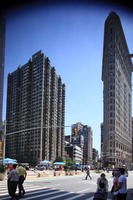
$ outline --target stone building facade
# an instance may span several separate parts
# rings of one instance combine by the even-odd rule
[[[131,74],[133,70],[130,56],[127,44],[121,23],[119,16],[115,13],[111,12],[107,18],[105,22],[104,33],[104,42],[103,55],[102,74],[102,78],[104,89],[103,87],[104,110],[103,127],[104,131],[103,144],[103,156],[104,162],[108,162],[114,164],[118,166],[125,164],[127,165],[131,165],[132,159],[132,124],[131,120],[132,104],[132,93]]]

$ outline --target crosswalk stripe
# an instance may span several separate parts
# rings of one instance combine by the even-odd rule
[[[66,199],[64,200],[71,200],[84,196],[86,194],[80,194]]]
[[[0,191],[0,196],[1,194],[8,193],[7,191],[9,190],[7,188],[2,189],[2,191]],[[30,186],[30,187],[26,187],[26,189],[25,190],[30,190],[30,189],[33,189],[33,187]],[[34,187],[34,189],[41,188],[37,186]],[[16,192],[18,192],[20,190],[17,188]],[[42,187],[41,187],[42,188]],[[44,188],[44,187],[43,188]]]
[[[50,200],[57,199],[61,197],[64,197],[69,195],[74,194],[74,195],[74,196],[66,198],[65,200],[73,200],[79,198],[83,196],[85,196],[85,194],[83,194],[75,195],[76,194],[73,192],[67,192],[64,190],[58,190],[55,188],[50,188],[42,187],[44,188],[40,187],[42,188],[39,187],[35,188],[31,188],[31,185],[30,187],[30,191],[29,189],[25,195],[25,199],[24,197],[25,200],[36,199],[40,197],[44,198],[43,197],[55,194],[56,194],[58,195],[55,195],[51,197],[47,197],[43,199],[41,200]],[[5,198],[1,198],[1,200],[8,200],[11,198],[9,197],[3,197]],[[87,200],[93,200],[94,196],[91,196],[91,197],[84,199]],[[88,189],[84,190],[77,193],[80,193],[84,191],[89,190]],[[33,191],[36,189],[41,190],[39,191]],[[107,200],[111,200],[109,197]],[[57,190],[55,191],[52,190]],[[28,195],[33,195],[31,196]],[[59,194],[57,193],[61,193]],[[39,195],[36,195],[37,194]],[[33,196],[34,195],[36,196]]]
[[[0,195],[1,196],[7,195],[8,193],[6,190],[5,192],[1,192]]]
[[[60,184],[51,184],[53,185],[49,185],[49,187],[54,187],[62,185]],[[48,187],[48,186],[47,185],[47,187]]]
[[[91,197],[84,200],[93,200],[94,196]]]
[[[60,191],[55,191],[53,192],[49,192],[45,194],[44,193],[40,195],[28,197],[24,199],[26,200],[33,199],[40,197],[46,196],[54,194],[60,193]],[[25,194],[25,196],[26,196],[26,195]]]
[[[4,192],[2,191],[7,191],[7,188],[3,188],[2,190],[2,187],[0,193],[1,191]]]
[[[49,191],[48,192],[52,190],[51,188],[47,188],[47,190],[44,186],[44,188],[37,188],[37,191],[34,191],[34,187],[32,190],[28,190],[25,195],[26,196],[30,195],[31,194],[36,194],[45,192]],[[32,193],[32,191],[33,191],[33,192]]]
[[[31,185],[24,187],[26,191],[27,190],[31,189],[35,188],[33,189],[42,188],[47,188],[45,187],[42,186],[42,187],[36,185],[34,186],[29,186]],[[9,189],[6,187],[5,186],[2,190],[1,192],[0,190],[0,194],[4,191],[7,191]],[[19,190],[17,187],[17,192]]]
[[[35,189],[33,188],[30,190],[27,191],[27,193],[25,194],[25,196],[29,195],[29,194],[37,194],[38,193],[46,192],[52,190],[51,188],[46,189],[46,187],[43,187],[43,188],[42,187],[41,188],[35,188],[39,190],[42,190],[42,191],[34,191]],[[7,199],[7,197],[5,197],[0,200],[4,200]],[[44,190],[45,189],[45,190]],[[32,191],[33,191],[33,192]],[[31,193],[32,192],[32,193]],[[8,193],[7,193],[8,194]]]
[[[60,185],[60,184],[47,185],[47,187],[38,185],[31,184],[29,183],[25,183],[24,186],[26,193],[24,197],[24,200],[29,200],[41,198],[43,200],[52,200],[65,197],[64,199],[67,200],[73,200],[82,197],[84,197],[85,200],[93,200],[94,196],[88,197],[86,196],[84,192],[86,191],[90,191],[90,188],[85,189],[77,192],[69,192],[64,190],[60,190],[56,187],[55,189],[55,186]],[[2,185],[0,182],[0,200],[10,200],[11,197],[9,196],[8,192],[7,183],[3,183]],[[92,181],[91,184],[97,184]],[[18,187],[16,193],[18,194]],[[111,200],[109,197],[107,200]]]
[[[70,195],[72,192],[68,193],[69,192],[55,196],[51,197],[49,197],[42,200],[51,200],[61,197]]]
[[[86,191],[89,191],[90,189],[91,188],[86,188],[88,189],[85,189],[81,191],[80,191],[76,193],[82,193]]]

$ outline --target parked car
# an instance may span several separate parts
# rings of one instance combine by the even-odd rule
[[[42,171],[46,169],[46,167],[42,164],[38,164],[35,168],[35,170],[39,170]]]

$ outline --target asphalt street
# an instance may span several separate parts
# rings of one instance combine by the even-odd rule
[[[75,199],[80,200],[93,200],[93,196],[96,190],[96,186],[97,178],[101,175],[99,174],[91,173],[92,179],[85,180],[85,173],[84,175],[72,176],[67,176],[47,177],[49,178],[44,177],[40,178],[28,179],[25,181],[24,185],[26,192],[26,193],[23,199],[28,200],[33,200],[31,199],[38,200],[53,200],[51,199],[60,200],[71,200]],[[5,181],[1,181],[0,184],[0,199],[3,200],[9,200],[10,198],[8,194],[7,187],[7,182]],[[129,176],[127,179],[128,193],[127,200],[129,200],[133,199],[133,198],[130,193],[133,193],[133,185],[132,181],[133,177],[133,171],[129,172]],[[110,173],[106,173],[106,176],[108,180],[109,184],[109,191],[111,190],[112,183],[113,179],[112,178],[111,171]],[[109,192],[108,198],[108,200],[112,198]]]

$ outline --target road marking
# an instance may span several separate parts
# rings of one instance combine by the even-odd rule
[[[50,200],[54,199],[65,196],[69,195],[74,192],[69,192],[71,193],[66,193],[58,195],[53,197],[49,197],[42,200]]]
[[[33,193],[30,194],[35,194],[44,192],[53,190],[50,188],[46,189],[46,187],[41,188],[43,187],[39,188],[35,188],[39,190],[40,191],[35,191],[33,190],[35,190],[33,187],[32,189],[27,191],[25,195],[26,196],[31,193],[30,192],[32,192]],[[8,198],[6,197],[5,197],[0,200],[4,200]],[[45,189],[45,190],[44,191],[44,189]],[[7,192],[7,194],[8,194],[8,193]],[[32,191],[34,191],[33,192]]]
[[[84,196],[84,194],[79,194],[81,195],[77,195],[66,199],[64,200],[71,200]]]
[[[58,184],[48,185],[47,183],[47,187],[51,187],[60,186],[62,184]]]
[[[82,193],[82,192],[90,190],[90,188],[86,188],[88,189],[85,189],[81,191],[77,192],[78,193]]]
[[[25,200],[34,199],[40,197],[48,196],[48,195],[60,193],[60,191],[55,191],[53,192],[49,192],[45,194],[44,193],[36,196],[32,196],[30,197],[24,198]],[[25,194],[25,196],[26,196],[26,195]]]
[[[37,187],[32,188],[34,187],[29,187],[25,189],[27,191],[25,192],[32,191],[38,189],[42,189],[42,187],[41,187],[35,186]],[[0,196],[3,196],[8,194],[8,193],[7,189],[3,189],[0,193]],[[19,191],[17,187],[16,193]],[[47,187],[43,187],[43,189],[45,188]]]
[[[24,184],[24,187],[26,191],[26,193],[32,191],[42,189],[46,189],[47,188],[54,189],[50,187],[61,185],[59,184],[55,184],[51,185],[48,187],[49,186],[46,187],[42,186],[42,187],[35,185],[33,185],[29,184],[31,185],[26,184],[28,185]],[[4,196],[9,194],[8,191],[7,185],[5,185],[5,188],[4,186],[0,192],[0,197]],[[19,191],[17,187],[16,193]]]
[[[91,197],[84,200],[93,200],[94,196]]]

